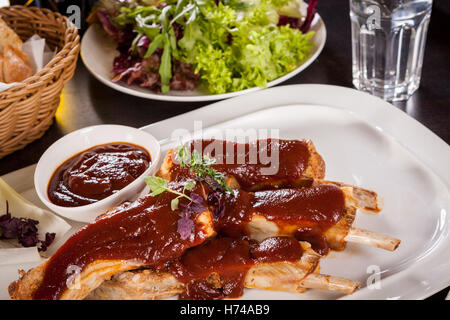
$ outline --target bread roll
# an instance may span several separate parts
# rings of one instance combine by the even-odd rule
[[[21,51],[23,43],[18,35],[0,18],[0,82],[8,83],[15,82],[20,82],[32,75],[32,70],[27,55]]]
[[[17,50],[21,50],[22,48],[22,44],[23,44],[19,36],[8,26],[4,20],[0,18],[0,54],[4,54],[4,50],[7,45],[9,45],[17,49]]]
[[[4,50],[3,73],[4,83],[20,82],[32,75],[32,70],[29,64],[28,57],[23,53],[17,49],[12,46],[8,45]]]

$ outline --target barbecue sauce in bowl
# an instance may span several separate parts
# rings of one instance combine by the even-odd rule
[[[58,167],[52,176],[49,183],[47,192],[49,200],[55,204],[64,207],[76,207],[91,204],[103,199],[119,191],[131,183],[141,175],[151,165],[151,156],[145,149],[139,146],[127,143],[118,142],[96,146],[75,155],[67,160]]]

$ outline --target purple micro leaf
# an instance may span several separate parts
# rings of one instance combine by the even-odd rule
[[[37,221],[32,219],[27,219],[21,218],[23,219],[14,218],[17,219],[20,223],[18,229],[19,233],[18,238],[19,243],[23,245],[25,247],[31,247],[36,246],[39,241],[38,236],[38,229],[36,225],[40,222]]]
[[[191,234],[193,233],[194,229],[194,222],[191,220],[186,211],[183,215],[178,221],[177,226],[177,230],[180,235],[181,239],[184,240],[188,239]]]
[[[193,200],[189,203],[188,207],[189,209],[189,213],[200,213],[206,211],[206,209],[204,205],[203,204],[204,198],[199,195],[193,192],[191,192],[190,194],[190,198]]]
[[[222,217],[224,215],[225,211],[225,206],[221,203],[219,201],[219,204],[215,206],[213,212],[213,216],[216,218]]]
[[[215,190],[223,191],[223,190],[220,184],[210,177],[206,176],[208,177],[205,177],[204,179],[211,187],[212,188]]]
[[[20,230],[20,220],[16,218],[12,218],[10,213],[6,213],[5,215],[0,216],[0,228],[2,231],[2,238],[9,239],[11,239],[18,238]]]
[[[38,230],[37,226],[39,223],[39,221],[33,219],[27,218],[22,218],[12,217],[9,211],[8,201],[7,204],[6,214],[0,216],[0,238],[5,239],[17,239],[20,244],[25,247],[33,247],[40,243],[42,244],[40,251],[45,251],[48,246],[53,242],[55,235],[54,233],[47,233],[45,241],[40,241],[38,238]]]
[[[26,235],[24,235],[18,238],[18,242],[24,247],[32,247],[36,246],[39,241],[38,236],[37,238],[37,233],[30,233]]]
[[[190,195],[191,200],[192,198],[192,202],[199,204],[202,204],[203,202],[203,197],[198,194],[194,192],[191,192]]]
[[[215,191],[210,193],[207,200],[209,204],[214,206],[213,215],[216,219],[220,217],[224,214],[225,208],[221,198],[222,198],[222,193],[217,190]]]
[[[45,236],[45,240],[40,242],[41,244],[41,245],[38,249],[38,251],[42,251],[40,252],[46,251],[48,247],[52,244],[55,238],[56,234],[54,233],[49,233],[47,232]]]

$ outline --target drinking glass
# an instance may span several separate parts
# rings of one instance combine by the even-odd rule
[[[432,0],[350,0],[350,13],[352,32],[352,67],[353,83],[356,88],[382,98],[388,101],[399,101],[406,100],[419,88],[427,31],[431,13]]]

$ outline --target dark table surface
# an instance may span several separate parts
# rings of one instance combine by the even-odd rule
[[[118,124],[139,127],[177,115],[209,104],[209,102],[185,103],[164,102],[143,99],[123,94],[104,85],[90,75],[80,60],[74,77],[66,86],[63,91],[61,104],[57,112],[54,123],[42,138],[19,151],[0,160],[0,175],[36,163],[44,151],[54,142],[67,133],[80,128],[97,124]],[[418,90],[408,102],[394,104],[399,108],[422,123],[446,142],[450,144],[450,43],[448,33],[450,29],[450,1],[435,0],[427,40],[421,85]],[[314,63],[304,71],[283,84],[318,83],[352,87],[350,22],[348,16],[349,8],[347,0],[320,0],[318,10],[327,27],[327,42],[322,53]],[[431,298],[443,300],[448,292],[448,288],[436,294]]]

